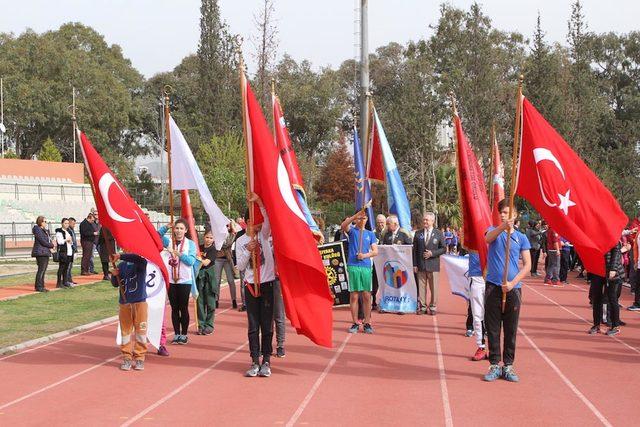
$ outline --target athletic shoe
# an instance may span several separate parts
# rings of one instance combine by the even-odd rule
[[[638,305],[635,303],[627,307],[627,310],[632,311],[640,311],[640,305]]]
[[[351,325],[351,326],[348,330],[349,333],[358,333],[359,328],[359,324],[355,323]]]
[[[543,281],[543,285],[548,286],[552,284],[551,280],[545,278],[544,283]]]
[[[618,321],[618,326],[626,326],[626,322],[625,322],[621,320]]]
[[[271,374],[270,363],[268,362],[264,362],[261,366],[259,370],[258,375],[261,377],[269,377]]]
[[[132,367],[132,361],[129,359],[125,359],[120,366],[120,369],[124,371],[130,371]]]
[[[563,284],[564,286],[568,286],[570,283],[568,281],[564,281]]]
[[[175,335],[171,342],[172,346],[173,345],[179,344],[181,340],[181,336],[179,335]]]
[[[205,327],[203,331],[203,335],[210,335],[214,332],[214,328],[210,327]]]
[[[252,363],[250,369],[245,372],[245,376],[248,377],[255,377],[257,376],[259,371],[260,371],[260,366],[256,363]]]
[[[184,345],[188,343],[188,339],[187,335],[181,335],[180,337],[180,341],[179,339],[178,344]]]
[[[285,356],[285,351],[284,347],[277,347],[276,357],[280,358],[284,358]]]
[[[169,356],[169,352],[168,351],[164,345],[162,345],[158,348],[157,355],[162,356]]]
[[[437,313],[436,307],[429,307],[429,314],[433,316],[435,316]]]
[[[466,330],[465,335],[465,337],[469,337],[473,336],[473,330]]]
[[[488,373],[483,377],[484,381],[491,382],[495,381],[496,380],[502,376],[502,368],[498,365],[490,365],[490,367]]]
[[[49,289],[45,288],[41,288],[43,289],[35,289],[36,292],[40,292],[42,293],[49,292]]]
[[[519,382],[519,378],[518,376],[511,365],[508,365],[503,368],[503,377],[506,381],[513,382]]]
[[[238,311],[240,312],[244,312],[246,311],[246,307],[243,303],[239,308]]]
[[[374,332],[374,331],[371,325],[367,323],[365,323],[363,329],[365,334],[373,334]]]
[[[144,361],[142,360],[136,360],[134,369],[137,371],[143,371],[144,369]]]
[[[553,281],[552,283],[552,287],[557,287],[561,288],[564,287],[564,284],[560,283],[562,282],[557,281]]]
[[[233,309],[237,309],[238,307],[236,300],[232,300],[232,307]]]
[[[199,327],[196,333],[198,335],[203,335],[203,333],[204,329],[200,327]]]
[[[609,336],[614,336],[619,334],[620,332],[620,331],[619,327],[613,327],[607,331],[606,334]]]
[[[474,355],[471,359],[473,361],[480,361],[488,358],[488,356],[486,350],[483,348],[478,348]]]
[[[598,325],[599,326],[594,326],[589,329],[588,333],[589,335],[593,335],[601,333],[600,326]]]

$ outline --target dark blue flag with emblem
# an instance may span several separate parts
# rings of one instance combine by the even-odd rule
[[[365,205],[368,218],[368,222],[366,228],[370,230],[374,229],[374,223],[373,210],[371,206],[372,201],[370,187],[369,183],[365,176],[364,164],[363,159],[362,152],[359,141],[357,129],[354,126],[354,139],[353,143],[354,149],[354,160],[355,182],[355,201],[356,211],[362,210]]]

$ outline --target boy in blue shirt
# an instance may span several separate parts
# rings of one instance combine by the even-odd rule
[[[146,271],[147,263],[146,259],[134,254],[113,254],[110,259],[114,263],[119,260],[123,261],[118,264],[117,268],[111,271],[112,275],[111,279],[113,286],[119,288],[119,319],[122,336],[121,352],[124,358],[120,368],[124,371],[129,371],[132,367],[132,358],[135,363],[134,369],[140,371],[144,369],[144,361],[147,350],[147,323],[148,311],[146,287]],[[131,334],[135,334],[135,342],[131,338]]]
[[[517,330],[521,303],[521,281],[531,267],[530,244],[526,236],[514,227],[514,222],[517,216],[516,209],[510,216],[508,201],[504,199],[497,205],[503,223],[496,227],[489,227],[485,237],[486,241],[489,246],[486,282],[485,305],[485,324],[489,346],[489,356],[490,366],[489,371],[484,377],[484,381],[494,381],[501,376],[508,381],[515,382],[520,381],[512,366],[514,361]],[[502,283],[505,266],[507,235],[507,230],[511,230],[509,253],[509,263],[506,283]],[[502,356],[504,367],[498,366],[501,358],[500,339],[501,329],[504,329],[504,349]],[[502,312],[502,292],[506,291],[506,303],[504,312]],[[523,260],[523,265],[520,269],[518,265],[520,256]]]
[[[345,219],[341,225],[341,229],[348,237],[349,242],[348,251],[347,269],[349,279],[350,305],[353,323],[349,329],[349,333],[357,333],[359,329],[358,319],[359,295],[362,296],[364,308],[364,322],[363,329],[365,333],[372,334],[373,329],[370,323],[371,308],[372,274],[372,263],[371,259],[377,255],[377,240],[374,231],[364,229],[368,218],[364,211],[359,211],[354,215]],[[355,226],[351,225],[355,220]]]

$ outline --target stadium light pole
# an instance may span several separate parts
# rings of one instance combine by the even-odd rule
[[[4,79],[0,78],[0,141],[1,153],[1,157],[4,158],[4,136],[6,129],[4,122],[4,107],[3,84],[3,80]]]
[[[361,88],[360,99],[360,143],[366,146],[367,140],[369,112],[368,110],[369,78],[369,63],[368,40],[368,0],[361,0],[360,19],[361,56],[360,61],[360,84]]]
[[[75,87],[72,87],[72,118],[73,146],[73,162],[76,163],[76,131],[77,127],[76,118],[76,113],[75,92]]]

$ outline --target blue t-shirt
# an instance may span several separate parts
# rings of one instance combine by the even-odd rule
[[[468,272],[469,277],[480,277],[482,276],[482,272],[479,255],[480,254],[471,252],[469,254],[469,274]]]
[[[353,226],[351,226],[348,233],[349,244],[348,249],[348,258],[347,265],[350,266],[365,267],[372,268],[372,261],[370,257],[359,261],[357,257],[360,245],[360,230]],[[362,233],[363,242],[362,243],[361,253],[366,253],[370,251],[372,245],[377,243],[377,239],[374,232],[365,229]]]
[[[134,254],[123,254],[119,257],[123,262],[119,263],[118,267],[120,280],[122,282],[124,289],[120,294],[119,300],[120,304],[128,304],[146,301],[147,296],[146,289],[146,269],[147,263],[146,259]],[[112,276],[111,281],[115,286],[119,286],[118,278]],[[123,292],[125,298],[123,300]]]
[[[560,239],[561,246],[561,250],[563,251],[570,252],[571,250],[571,246],[572,246],[568,240],[562,237]],[[564,243],[565,243],[565,245],[561,245]]]
[[[506,242],[507,232],[503,231],[489,246],[487,272],[486,281],[498,286],[502,285],[505,262]],[[518,274],[520,253],[525,250],[530,250],[531,246],[526,236],[519,231],[514,230],[511,235],[509,266],[507,278],[510,281]],[[523,283],[519,282],[513,288],[520,288]],[[487,229],[488,232],[496,228],[492,226]]]

